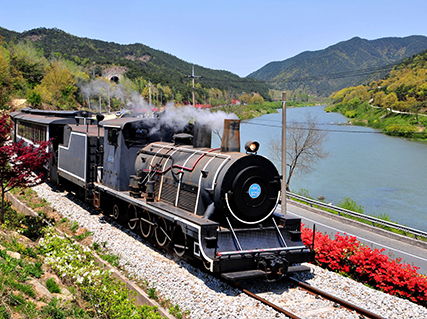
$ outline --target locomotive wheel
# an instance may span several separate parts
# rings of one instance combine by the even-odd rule
[[[116,220],[118,220],[120,215],[120,209],[118,205],[116,203],[113,207],[112,212],[112,217]]]
[[[156,241],[160,247],[165,247],[170,239],[169,235],[167,233],[167,224],[166,220],[162,217],[159,217],[157,221],[157,224],[155,228],[155,237]]]
[[[210,271],[211,269],[210,270],[211,263],[203,259],[203,266],[204,266],[206,270]]]
[[[150,237],[152,230],[152,226],[151,217],[149,212],[145,210],[144,209],[141,213],[140,220],[140,227],[141,233],[144,238],[146,238]]]
[[[128,207],[128,227],[132,230],[136,229],[138,225],[138,221],[139,221],[137,208],[133,205],[131,203]]]
[[[77,189],[76,194],[79,199],[84,201],[85,199],[85,189],[82,187],[77,186]]]
[[[182,231],[182,227],[179,225],[175,225],[173,230],[172,233],[173,245],[173,249],[176,255],[180,257],[182,257],[185,253],[187,245],[187,238],[186,234]]]

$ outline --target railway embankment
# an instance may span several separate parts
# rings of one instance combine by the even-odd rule
[[[17,317],[20,313],[28,316],[28,310],[22,311],[23,307],[28,308],[35,306],[30,316],[45,318],[62,318],[63,315],[72,318],[89,318],[97,314],[112,315],[106,311],[93,307],[83,300],[87,297],[83,289],[76,291],[75,284],[70,278],[58,273],[57,265],[58,259],[54,260],[53,265],[48,264],[46,256],[35,253],[40,251],[40,240],[34,241],[22,234],[22,230],[18,229],[18,231],[4,230],[0,233],[1,241],[6,247],[0,246],[0,253],[4,262],[14,265],[29,264],[21,259],[28,254],[36,262],[29,265],[41,265],[40,270],[36,275],[25,278],[26,284],[26,294],[20,301],[13,300],[9,306],[7,301],[16,297],[9,297],[19,295],[18,290],[12,288],[20,284],[14,282],[9,288],[10,280],[6,280],[6,292],[2,296],[6,301],[7,307],[0,309],[3,318]],[[91,269],[91,272],[103,273],[108,276],[107,280],[111,280],[116,282],[117,291],[127,294],[131,305],[127,307],[138,314],[138,309],[142,309],[143,318],[176,318],[168,310],[151,297],[140,286],[98,255],[95,250],[91,249],[90,254],[92,260],[98,269]],[[63,221],[61,215],[43,205],[37,204],[38,199],[30,195],[30,201],[35,200],[32,204],[28,202],[28,194],[31,192],[27,192],[27,204],[20,200],[17,196],[6,192],[6,199],[18,213],[40,220],[40,215],[47,217],[44,221],[52,226],[58,222],[58,227],[52,227],[51,231],[55,233],[66,242],[80,246],[83,252],[89,250],[92,242],[85,227],[78,230],[74,223],[68,230]],[[52,279],[57,287],[55,294],[50,291],[48,281]],[[37,212],[29,206],[46,208]],[[13,222],[8,222],[8,228],[13,228]],[[84,239],[82,243],[77,243],[76,238]],[[79,255],[79,248],[73,252]],[[77,273],[82,270],[72,269]],[[71,262],[67,265],[71,270]],[[122,311],[126,311],[126,307],[123,307]],[[27,228],[26,224],[20,226]],[[50,252],[47,256],[51,256]]]
[[[46,183],[34,188],[40,198],[44,199],[56,211],[58,221],[64,221],[62,227],[74,228],[73,236],[90,234],[81,241],[89,247],[99,246],[110,254],[118,257],[117,266],[128,280],[141,283],[147,290],[147,295],[158,300],[160,305],[166,302],[174,309],[179,309],[181,316],[192,318],[285,318],[285,316],[243,294],[238,290],[185,262],[163,252],[143,242],[139,236],[115,223],[105,216],[96,214],[68,193],[52,190]],[[418,318],[427,317],[427,309],[411,302],[370,288],[362,284],[310,264],[311,272],[300,277],[304,282],[320,288],[380,315],[386,318]],[[247,283],[250,289],[256,290],[272,301],[276,300],[290,309],[306,314],[308,318],[317,318],[301,304],[297,304],[298,297],[289,293],[293,288],[285,282],[269,283],[261,281]],[[348,318],[359,318],[356,314],[348,314]],[[327,318],[336,318],[332,315]]]

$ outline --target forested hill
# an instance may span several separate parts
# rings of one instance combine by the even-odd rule
[[[381,129],[388,134],[420,139],[427,140],[427,49],[425,51],[406,59],[398,65],[383,79],[371,82],[367,85],[362,85],[346,88],[334,93],[330,97],[332,104],[325,110],[336,112],[340,112],[351,119],[354,124],[366,125]]]
[[[159,83],[180,89],[183,94],[190,79],[185,79],[185,75],[190,75],[192,71],[192,64],[184,61],[172,55],[139,43],[126,45],[74,36],[64,31],[57,29],[38,28],[20,33],[8,30],[0,27],[0,34],[5,42],[27,40],[32,41],[37,48],[43,50],[46,59],[55,56],[65,58],[85,67],[95,69],[97,73],[102,73],[102,69],[109,65],[125,66],[126,70],[125,76],[133,80],[139,77],[150,79],[152,83]],[[222,70],[214,70],[200,66],[195,66],[195,74],[203,78],[196,80],[205,88],[217,88],[238,94],[245,92],[259,92],[263,97],[268,97],[268,89],[266,85],[250,79],[242,78],[230,72]]]
[[[307,51],[283,61],[269,63],[248,76],[271,84],[275,89],[298,90],[304,90],[312,94],[326,96],[345,87],[352,86],[382,78],[396,64],[409,57],[427,49],[427,36],[409,36],[402,38],[392,37],[373,40],[368,40],[357,37],[341,42],[319,51]],[[371,74],[374,69],[384,67],[382,71]]]

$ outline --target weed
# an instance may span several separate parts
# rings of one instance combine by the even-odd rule
[[[27,263],[23,269],[27,275],[31,276],[35,278],[39,278],[43,275],[44,271],[42,269],[42,263],[40,262],[35,262],[34,264],[30,263]]]
[[[34,298],[35,297],[35,293],[32,287],[28,285],[24,284],[22,284],[11,278],[8,281],[9,285],[15,289],[29,296]]]
[[[179,319],[182,319],[182,313],[181,313],[179,305],[172,306],[172,304],[169,308],[169,313],[173,315]]]
[[[114,267],[118,267],[119,263],[119,261],[120,257],[116,255],[112,254],[101,254],[100,257],[104,260],[111,264]]]
[[[70,228],[70,230],[74,233],[77,229],[79,226],[78,222],[73,222],[73,224]]]
[[[51,317],[49,318],[58,319],[64,319],[66,318],[66,314],[60,305],[58,300],[55,298],[53,298],[52,301],[50,301],[48,305],[43,308],[42,313],[43,314],[48,315]]]
[[[81,241],[86,238],[92,235],[93,233],[89,231],[86,231],[85,233],[78,235],[73,236],[73,238],[77,241]]]
[[[0,318],[5,319],[10,319],[11,317],[11,316],[7,311],[6,307],[2,305],[1,307],[0,305]]]
[[[95,242],[92,244],[93,249],[98,252],[99,250],[100,252],[101,247],[99,243]]]
[[[25,298],[21,295],[23,294],[13,295],[15,294],[9,294],[8,297],[7,303],[11,306],[17,306],[24,305],[26,301],[25,302]]]
[[[60,287],[56,283],[54,279],[55,278],[49,278],[46,282],[46,286],[50,293],[60,293],[61,291]]]
[[[154,287],[150,287],[152,288],[149,288],[147,293],[148,293],[149,298],[153,299],[157,301],[158,299],[157,293],[155,288]]]

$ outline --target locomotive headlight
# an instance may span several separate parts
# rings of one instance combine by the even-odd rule
[[[245,147],[246,153],[251,153],[256,154],[260,146],[258,142],[254,141],[248,141],[247,143],[246,141]]]

